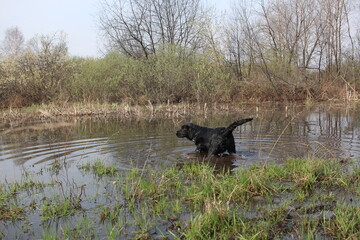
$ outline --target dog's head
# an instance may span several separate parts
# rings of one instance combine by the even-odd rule
[[[199,126],[191,123],[189,123],[182,126],[181,129],[176,132],[176,136],[180,138],[188,138],[189,140],[193,140],[196,135],[197,131],[197,130]]]

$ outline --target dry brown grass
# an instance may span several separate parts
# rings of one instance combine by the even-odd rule
[[[160,104],[154,105],[149,102],[147,105],[131,105],[127,103],[120,104],[114,103],[70,103],[55,104],[53,103],[49,104],[33,105],[29,107],[17,108],[13,108],[11,107],[0,112],[0,118],[4,121],[16,121],[20,120],[23,121],[41,119],[39,120],[66,118],[81,117],[104,118],[110,117],[129,118],[154,118],[158,117],[175,118],[192,114],[205,114],[209,111],[214,110],[220,110],[225,111],[230,109],[227,104],[208,104],[206,103],[202,104],[198,103],[194,104],[189,103],[175,104]]]

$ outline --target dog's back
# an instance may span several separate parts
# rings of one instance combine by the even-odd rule
[[[244,119],[236,121],[229,125],[228,127],[224,128],[216,128],[214,129],[214,133],[209,140],[209,154],[214,155],[222,154],[223,153],[227,151],[230,153],[236,153],[235,142],[232,132],[236,129],[235,128],[243,124],[252,120],[254,118],[246,118],[248,119]]]

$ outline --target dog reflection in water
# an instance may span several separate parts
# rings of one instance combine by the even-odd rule
[[[222,173],[231,171],[235,168],[236,168],[235,162],[243,160],[243,158],[238,155],[232,154],[223,154],[221,157],[217,156],[208,156],[207,154],[196,152],[192,152],[190,153],[186,153],[185,158],[177,163],[177,166],[181,166],[190,162],[195,163],[207,164],[211,167],[213,167],[215,172],[218,173]]]

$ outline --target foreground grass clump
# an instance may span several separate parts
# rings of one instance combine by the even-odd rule
[[[24,178],[20,181],[15,181],[11,183],[4,184],[0,182],[0,221],[5,221],[10,220],[14,221],[19,220],[24,218],[25,211],[25,207],[20,204],[17,198],[18,194],[24,191],[30,194],[36,191],[41,190],[45,187],[44,183],[37,181],[33,179],[26,174],[24,174]]]
[[[100,177],[107,175],[114,176],[115,174],[118,170],[115,166],[106,166],[103,161],[98,160],[91,164],[92,163],[87,163],[83,165],[79,166],[79,168],[86,171],[90,171],[94,174]]]
[[[129,207],[135,211],[139,207],[145,205],[154,207],[151,210],[153,215],[176,219],[177,231],[168,231],[180,238],[191,239],[227,239],[235,237],[237,239],[259,239],[280,238],[288,235],[294,237],[314,237],[320,233],[341,239],[355,236],[360,237],[360,227],[358,223],[359,212],[358,208],[339,206],[343,199],[334,199],[331,191],[339,191],[344,194],[355,193],[359,182],[357,170],[348,175],[344,174],[342,163],[338,160],[314,159],[289,159],[281,166],[273,164],[254,165],[247,169],[240,169],[231,173],[224,171],[219,173],[212,167],[203,163],[193,163],[171,168],[160,172],[151,170],[142,175],[139,170],[131,172],[120,178],[118,183],[122,190]],[[184,212],[190,213],[190,219],[185,223],[179,220]],[[167,206],[174,206],[174,198],[180,203],[176,208],[182,210],[178,211]],[[346,221],[350,227],[344,227]],[[161,204],[161,211],[157,206]]]
[[[59,218],[69,216],[74,214],[79,210],[81,209],[80,199],[77,199],[77,200],[67,197],[62,200],[61,201],[59,196],[51,200],[48,199],[48,200],[42,204],[42,221],[46,221],[53,218]]]
[[[360,236],[360,210],[359,206],[350,206],[338,205],[334,210],[334,217],[328,221],[324,220],[324,230],[330,235],[339,239],[358,239]]]

